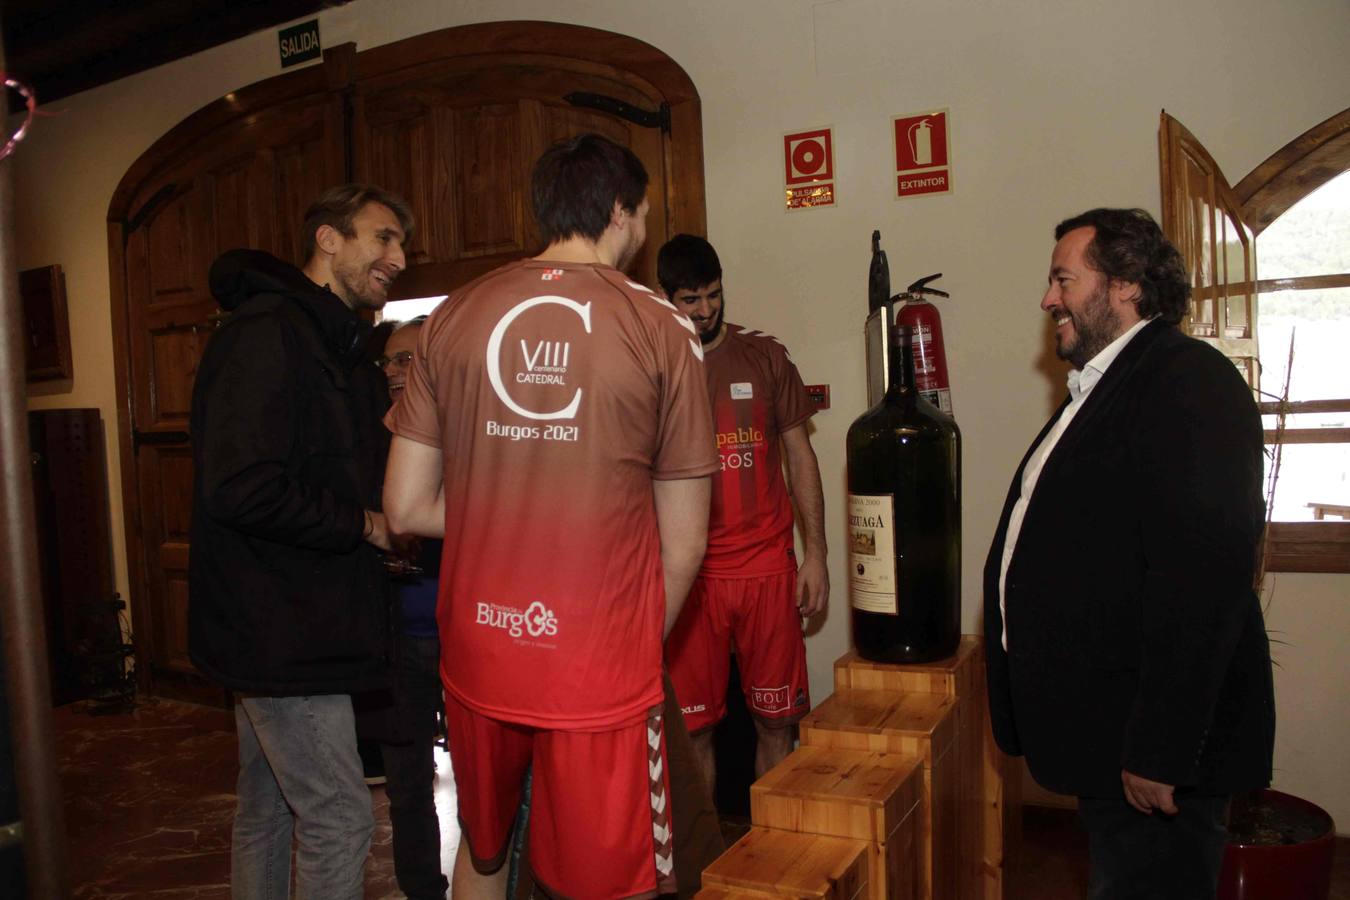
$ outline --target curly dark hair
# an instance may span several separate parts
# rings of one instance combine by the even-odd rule
[[[1096,208],[1062,221],[1055,229],[1056,240],[1078,228],[1091,227],[1096,231],[1086,250],[1087,263],[1108,278],[1138,284],[1141,291],[1136,305],[1142,318],[1158,317],[1172,324],[1180,322],[1188,312],[1191,284],[1182,256],[1176,247],[1165,237],[1157,223],[1147,211],[1140,209]]]

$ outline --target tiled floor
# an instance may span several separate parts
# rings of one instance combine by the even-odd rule
[[[75,898],[228,900],[228,845],[234,804],[235,744],[230,717],[221,711],[167,701],[143,700],[135,713],[93,718],[77,705],[57,709],[58,760],[65,799],[71,877]],[[1085,895],[1087,846],[1072,811],[1028,807],[1024,815],[1024,849],[1011,873],[1008,900],[1079,900]],[[393,875],[387,805],[382,788],[373,792],[377,826],[366,876],[366,898],[399,898]],[[449,873],[459,836],[455,810],[455,797],[448,757],[438,753],[437,805],[441,814],[444,870]],[[1341,839],[1330,900],[1350,900],[1350,842]]]
[[[236,745],[229,713],[171,701],[142,700],[134,714],[91,717],[77,704],[56,710],[55,722],[68,837],[68,855],[75,898],[106,900],[153,898],[193,900],[227,900],[230,827],[235,803]],[[366,898],[402,898],[395,884],[387,803],[382,787],[373,790],[376,829],[365,878]],[[448,756],[438,751],[437,805],[442,824],[444,872],[451,871],[459,838],[454,787]]]

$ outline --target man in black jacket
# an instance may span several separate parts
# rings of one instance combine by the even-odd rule
[[[1091,900],[1213,897],[1223,850],[1228,795],[1269,783],[1275,723],[1269,649],[1252,577],[1263,523],[1263,434],[1251,392],[1228,359],[1175,327],[1188,310],[1190,286],[1181,256],[1143,210],[1096,209],[1060,223],[1042,308],[1055,320],[1058,355],[1072,363],[1068,396],[1026,454],[1010,489],[984,571],[985,627],[992,722],[998,744],[1009,754],[1025,755],[1033,777],[1048,789],[1078,796],[1092,856]]]
[[[204,673],[235,692],[240,764],[232,850],[232,889],[234,898],[287,897],[292,837],[297,841],[297,886],[300,897],[359,898],[373,823],[370,799],[357,753],[350,693],[387,684],[390,626],[389,598],[377,548],[389,549],[389,535],[378,503],[385,442],[379,417],[385,404],[382,374],[364,355],[369,329],[356,310],[383,307],[389,285],[405,265],[403,246],[413,225],[405,202],[377,188],[350,184],[329,190],[309,208],[305,218],[303,271],[259,251],[234,250],[218,258],[210,272],[211,290],[229,316],[205,349],[194,387],[191,423],[195,466],[190,565],[189,648],[192,661]]]

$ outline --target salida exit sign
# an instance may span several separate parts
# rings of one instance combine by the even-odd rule
[[[319,58],[322,52],[319,34],[319,23],[317,18],[300,24],[279,30],[279,43],[280,61],[282,69],[304,62]]]

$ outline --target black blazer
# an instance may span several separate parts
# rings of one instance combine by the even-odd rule
[[[1013,480],[985,566],[984,613],[991,715],[996,739],[1006,753],[1025,756],[1035,780],[1051,790],[1083,796],[1120,796],[1120,769],[1165,783],[1222,794],[1270,783],[1275,711],[1268,645],[1259,601],[1251,586],[1263,521],[1263,434],[1251,391],[1220,352],[1158,320],[1144,327],[1113,361],[1047,459],[1034,490],[1006,578],[1007,653],[1002,646],[998,580],[1009,515],[1018,497],[1025,457]],[[1067,399],[1031,446],[1037,447],[1067,405]]]

